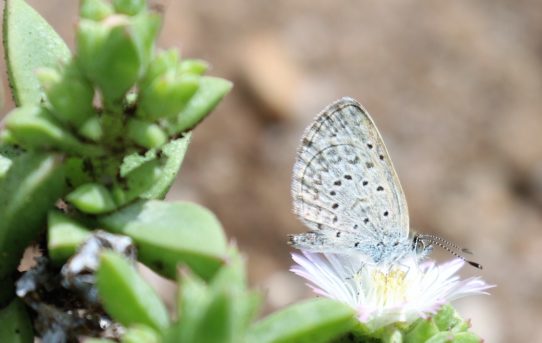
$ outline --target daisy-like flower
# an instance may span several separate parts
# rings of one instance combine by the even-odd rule
[[[317,294],[346,303],[357,311],[358,319],[370,330],[375,330],[391,323],[400,322],[410,323],[420,317],[424,318],[437,312],[441,306],[461,297],[477,294],[489,294],[485,291],[494,286],[488,284],[478,277],[462,279],[456,274],[466,262],[460,259],[455,259],[443,264],[437,264],[432,261],[419,262],[416,258],[406,258],[395,264],[387,266],[374,266],[365,264],[363,268],[361,259],[353,255],[348,255],[325,253],[313,253],[302,250],[302,254],[291,254],[296,264],[290,270],[307,280],[309,285]]]

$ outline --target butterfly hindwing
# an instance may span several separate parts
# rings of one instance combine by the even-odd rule
[[[294,212],[314,231],[322,230],[350,232],[354,234],[354,242],[367,239],[375,240],[388,233],[399,234],[404,237],[408,236],[408,212],[404,194],[382,139],[370,116],[361,105],[351,98],[342,98],[329,106],[321,112],[303,136],[294,167],[292,190],[294,202]],[[336,240],[328,240],[328,244],[342,245]]]

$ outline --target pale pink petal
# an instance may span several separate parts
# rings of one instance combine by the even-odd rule
[[[441,264],[437,264],[433,261],[429,260],[420,263],[414,258],[406,259],[395,265],[384,268],[367,265],[362,269],[363,264],[359,256],[354,256],[335,254],[321,254],[302,251],[302,254],[291,254],[295,264],[290,270],[308,281],[307,285],[317,294],[346,303],[356,310],[358,314],[358,320],[370,328],[375,329],[391,323],[400,321],[410,322],[420,317],[424,318],[435,313],[445,304],[451,301],[465,296],[477,294],[488,294],[487,290],[493,286],[476,277],[461,280],[457,273],[465,264],[463,260],[457,259]],[[389,279],[399,289],[387,294],[388,288],[382,290],[373,275],[382,275],[382,270],[386,270],[385,279],[396,274],[386,274],[392,269],[401,271],[398,275],[405,275],[400,279]]]

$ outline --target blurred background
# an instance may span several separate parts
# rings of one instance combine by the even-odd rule
[[[168,199],[197,201],[213,210],[219,217],[230,239],[235,240],[248,258],[251,286],[261,289],[266,298],[265,311],[276,309],[302,298],[313,296],[300,279],[287,271],[292,262],[285,235],[306,230],[291,212],[290,177],[296,150],[303,131],[321,109],[335,99],[347,95],[356,98],[370,111],[386,142],[408,200],[412,227],[420,232],[436,234],[475,251],[475,260],[485,265],[483,272],[465,266],[463,276],[481,275],[485,280],[498,286],[489,295],[458,300],[457,307],[466,318],[472,318],[473,329],[489,342],[542,342],[542,110],[542,2],[533,0],[505,0],[420,2],[415,0],[373,1],[275,0],[231,1],[193,0],[165,0],[157,2],[166,14],[160,46],[181,48],[182,56],[204,58],[213,65],[210,74],[234,80],[235,88],[197,130],[176,184]],[[73,47],[77,2],[72,0],[29,0]],[[155,280],[165,294],[171,294],[174,286]],[[437,250],[436,259],[445,260],[452,257]],[[3,109],[4,114],[13,105],[8,103]]]

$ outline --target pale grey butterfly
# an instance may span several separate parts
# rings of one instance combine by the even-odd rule
[[[452,243],[433,235],[413,234],[409,233],[409,216],[405,196],[383,141],[369,113],[356,100],[345,97],[331,104],[320,113],[304,133],[293,170],[292,193],[295,214],[311,229],[308,233],[289,235],[289,243],[296,248],[312,252],[354,254],[361,256],[364,263],[379,265],[391,264],[409,256],[421,259],[429,254],[434,243],[477,268],[482,268],[479,264],[465,259],[459,252],[470,253],[467,249],[461,249]]]

